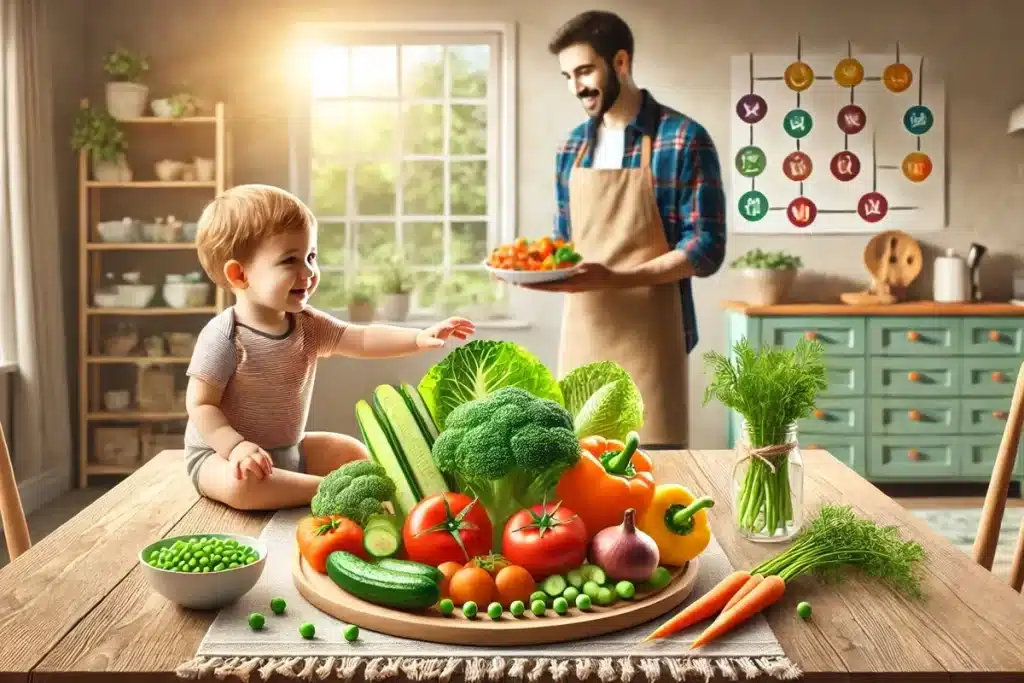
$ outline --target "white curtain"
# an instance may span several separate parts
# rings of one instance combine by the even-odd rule
[[[44,7],[48,0],[0,0],[0,356],[18,363],[14,397],[13,459],[19,484],[41,477],[70,480],[72,453],[61,282],[58,198],[52,104],[53,94],[48,36]]]

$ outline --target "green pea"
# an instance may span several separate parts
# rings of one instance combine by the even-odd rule
[[[630,599],[634,597],[635,593],[635,587],[633,583],[629,581],[624,580],[618,582],[615,587],[616,592],[618,596],[624,599]]]
[[[570,604],[574,602],[576,598],[580,593],[578,589],[574,586],[570,586],[566,588],[562,595],[565,599]]]
[[[238,562],[231,562],[229,565],[229,569],[232,569],[237,568],[241,565],[238,564]]]
[[[299,628],[299,632],[301,636],[305,639],[312,639],[315,634],[315,626],[311,623],[306,622],[302,624]]]
[[[567,600],[563,597],[559,597],[554,600],[553,605],[554,611],[560,615],[565,615],[568,611],[568,604]]]
[[[531,611],[537,616],[543,616],[546,610],[547,606],[545,601],[541,600],[533,600],[531,603]]]
[[[810,618],[812,611],[811,605],[807,602],[800,602],[797,607],[797,612],[800,617],[806,620],[806,619]]]
[[[591,597],[591,599],[596,599],[601,586],[594,581],[593,580],[584,582],[582,592],[587,595]]]
[[[193,553],[190,551],[184,553],[183,558],[183,559],[187,560],[191,560],[193,557]]]
[[[577,608],[583,611],[588,611],[591,609],[592,605],[591,597],[586,594],[581,594],[577,596],[575,603]]]
[[[227,568],[226,567],[223,563],[219,563],[214,567],[213,571],[218,572],[223,571]]]
[[[503,608],[501,604],[497,602],[492,602],[488,607],[487,613],[489,617],[493,620],[499,620],[503,612]]]
[[[597,597],[598,604],[605,606],[611,605],[615,602],[616,596],[614,592],[607,587],[601,587],[598,592]]]
[[[439,610],[443,616],[450,616],[454,611],[454,602],[450,599],[446,598],[441,600],[438,606]]]
[[[359,635],[359,627],[354,624],[350,624],[344,627],[343,635],[346,641],[352,642],[358,639]]]
[[[265,618],[263,614],[259,613],[251,613],[248,618],[248,622],[251,628],[255,630],[262,629],[265,623]]]
[[[478,610],[477,604],[473,601],[468,601],[462,605],[463,615],[467,618],[472,619],[476,617]]]
[[[516,600],[511,603],[510,608],[510,612],[516,617],[521,617],[525,612],[525,604],[521,600]]]
[[[545,602],[545,606],[549,597],[547,593],[543,591],[534,591],[529,598],[529,602],[532,607],[532,603],[539,600]]]
[[[202,573],[210,573],[211,570],[209,566],[204,566],[206,567],[202,567]]]
[[[284,599],[280,597],[274,597],[270,602],[270,606],[272,610],[275,614],[279,615],[284,613],[286,608],[286,603]]]
[[[672,579],[671,573],[666,567],[660,566],[655,569],[647,583],[654,589],[660,589],[665,587]]]
[[[257,558],[250,556],[245,558],[244,563],[245,565],[251,564],[255,562]]]
[[[209,558],[205,556],[200,557],[200,558],[198,563],[202,566],[205,567],[209,566],[210,562]]]

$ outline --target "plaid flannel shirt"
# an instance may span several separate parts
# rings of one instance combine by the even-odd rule
[[[642,134],[652,138],[651,170],[654,177],[656,200],[669,244],[685,251],[697,277],[708,277],[716,273],[724,261],[726,248],[726,206],[719,158],[712,139],[703,126],[688,117],[657,102],[647,90],[642,90],[642,105],[634,121],[627,127],[623,168],[640,167]],[[567,240],[571,238],[571,224],[569,204],[569,179],[577,153],[584,141],[589,145],[581,161],[581,167],[590,167],[596,140],[596,122],[591,119],[574,129],[558,151],[556,158],[556,195],[558,208],[553,235]],[[690,278],[683,278],[679,284],[682,301],[687,353],[691,352],[699,340]]]

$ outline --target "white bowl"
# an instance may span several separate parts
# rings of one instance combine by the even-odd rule
[[[162,295],[167,304],[174,308],[189,308],[205,306],[208,301],[211,284],[204,282],[170,282],[162,285]]]
[[[125,222],[121,220],[115,221],[107,221],[99,222],[97,227],[100,237],[103,242],[132,242],[138,240],[138,222],[134,221]]]
[[[125,410],[131,405],[131,393],[126,390],[119,390],[115,391],[107,391],[104,395],[104,407],[110,412],[116,412]]]
[[[118,284],[118,296],[120,305],[131,308],[144,308],[148,306],[154,297],[156,292],[156,286],[148,284]]]
[[[264,570],[268,551],[266,543],[257,538],[243,535],[208,533],[194,534],[196,535],[168,537],[147,546],[141,550],[138,557],[146,580],[155,591],[170,601],[185,608],[202,610],[217,609],[235,601],[255,586]],[[218,572],[200,573],[187,573],[168,570],[152,566],[146,560],[152,551],[171,546],[178,540],[185,541],[205,537],[215,537],[225,539],[232,539],[253,548],[260,558],[251,564]]]
[[[560,281],[568,278],[577,273],[582,267],[578,264],[570,268],[545,271],[533,271],[500,269],[484,264],[488,271],[499,279],[512,284],[531,284]]]
[[[120,306],[121,298],[119,294],[115,292],[96,292],[93,297],[95,305],[102,308],[110,308]]]

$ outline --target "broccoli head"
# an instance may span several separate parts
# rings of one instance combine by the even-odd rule
[[[388,513],[381,503],[391,500],[396,490],[395,483],[387,476],[383,467],[373,461],[365,460],[354,460],[331,472],[322,479],[311,502],[311,511],[313,515],[341,515],[363,526],[371,515]]]
[[[519,387],[507,386],[484,397],[460,405],[448,415],[445,428],[435,442],[432,452],[435,463],[440,471],[452,475],[460,491],[478,498],[487,510],[498,539],[508,517],[519,509],[540,503],[565,471],[577,462],[580,452],[579,442],[574,432],[572,416],[565,408],[553,400],[540,398]]]

